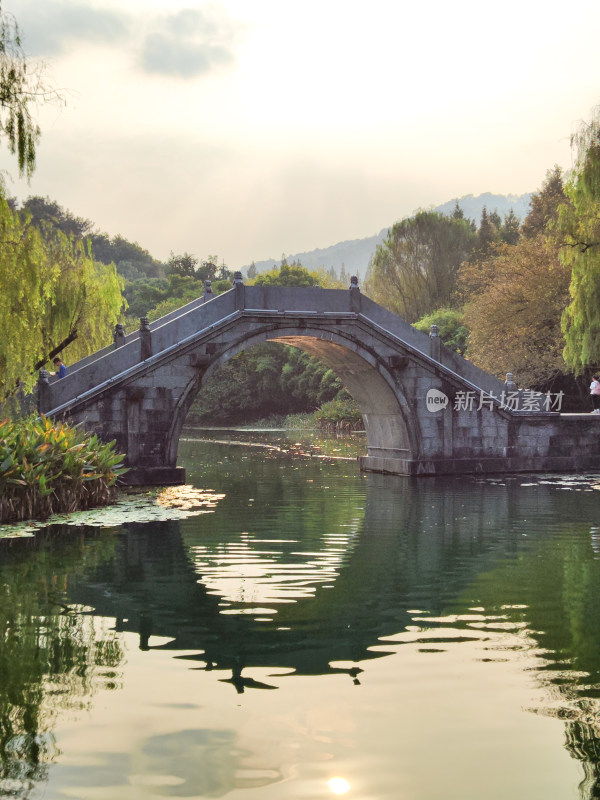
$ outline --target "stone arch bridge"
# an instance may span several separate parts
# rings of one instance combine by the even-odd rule
[[[434,329],[428,336],[361,294],[355,278],[348,290],[243,285],[239,272],[231,290],[215,298],[207,285],[204,296],[150,324],[142,317],[140,330],[124,336],[118,325],[114,344],[70,366],[66,378],[52,381],[43,370],[38,383],[39,410],[52,418],[64,418],[97,433],[104,441],[116,440],[117,448],[127,456],[127,481],[139,484],[183,483],[186,473],[176,465],[179,435],[192,402],[214,370],[241,351],[260,342],[273,341],[295,346],[319,358],[339,376],[359,405],[365,422],[368,454],[359,460],[363,470],[407,475],[590,470],[600,469],[600,416],[559,413],[560,398],[517,390],[513,383],[503,383],[442,345]]]

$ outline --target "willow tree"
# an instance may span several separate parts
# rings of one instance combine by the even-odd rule
[[[566,362],[578,375],[587,367],[600,366],[600,106],[590,123],[583,125],[572,140],[577,152],[576,166],[564,189],[571,203],[562,207],[559,220],[559,229],[565,238],[562,253],[563,262],[571,268],[570,302],[563,314],[562,323],[566,344],[563,354]]]
[[[48,262],[41,237],[37,229],[24,223],[11,209],[4,198],[0,198],[0,301],[0,401],[20,381],[29,389],[33,381],[31,373],[35,361],[40,357],[42,350],[40,326],[46,303],[50,301],[56,278]]]
[[[27,391],[34,384],[36,364],[47,361],[49,353],[65,340],[71,341],[67,360],[72,361],[110,343],[114,324],[118,321],[123,302],[120,282],[114,267],[95,263],[88,252],[84,242],[76,240],[49,226],[38,228],[31,224],[30,217],[13,211],[4,197],[0,196],[0,352],[0,401],[20,385]]]
[[[14,17],[4,11],[0,2],[0,137],[4,137],[12,154],[16,155],[20,174],[30,177],[35,169],[36,157],[36,148],[41,132],[32,112],[40,103],[53,102],[63,102],[59,92],[49,84],[42,65],[35,65],[26,58],[22,45],[20,30]]]
[[[119,320],[123,308],[122,281],[117,274],[114,264],[108,265],[94,261],[84,241],[67,236],[55,227],[45,223],[40,231],[48,266],[54,279],[51,296],[46,295],[40,325],[41,347],[41,358],[46,357],[61,341],[69,340],[68,358],[71,362],[85,356],[110,342],[115,323]]]
[[[455,288],[458,271],[461,264],[470,254],[476,236],[469,222],[457,217],[448,217],[437,212],[419,212],[416,216],[396,223],[388,232],[386,239],[378,246],[370,264],[365,283],[365,290],[373,299],[412,322],[435,309],[450,305]]]

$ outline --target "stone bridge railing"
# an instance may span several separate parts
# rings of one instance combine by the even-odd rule
[[[307,320],[320,314],[339,318],[359,315],[419,355],[432,359],[464,381],[469,388],[499,397],[506,388],[505,384],[442,345],[439,338],[423,333],[363,295],[355,282],[349,290],[268,286],[245,286],[238,277],[233,289],[218,296],[212,295],[209,281],[203,296],[151,323],[142,317],[140,329],[125,335],[118,325],[113,344],[69,366],[67,377],[59,380],[48,380],[47,372],[41,371],[39,384],[40,410],[46,413],[64,412],[91,392],[97,392],[121,376],[125,377],[132,370],[139,371],[143,364],[161,354],[166,358],[171,351],[225,323],[235,314],[257,312],[283,316],[290,314],[305,316]]]
[[[118,448],[127,455],[130,482],[161,483],[182,481],[183,470],[176,466],[179,435],[194,399],[214,370],[241,350],[263,341],[277,341],[299,347],[320,358],[337,373],[356,400],[362,412],[367,436],[367,455],[361,458],[362,469],[411,475],[592,469],[600,468],[600,417],[591,415],[564,415],[549,409],[505,405],[504,396],[517,394],[515,385],[501,381],[444,347],[433,329],[428,336],[361,294],[355,278],[348,290],[244,285],[238,276],[232,290],[214,298],[208,285],[204,296],[152,323],[142,318],[139,331],[126,335],[117,329],[114,344],[70,366],[66,378],[50,382],[47,373],[39,373],[39,411],[81,423],[106,440],[116,439]],[[468,394],[479,403],[462,403]]]

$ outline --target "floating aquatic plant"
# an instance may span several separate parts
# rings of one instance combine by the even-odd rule
[[[8,525],[0,525],[0,538],[22,538],[34,536],[36,530],[54,524],[108,528],[116,527],[129,523],[142,523],[182,519],[205,513],[211,513],[218,503],[225,495],[206,490],[198,489],[190,485],[127,494],[120,491],[111,505],[67,514],[57,514],[44,521],[30,521]]]

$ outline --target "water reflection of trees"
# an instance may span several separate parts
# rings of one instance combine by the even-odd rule
[[[215,514],[181,522],[137,524],[103,536],[83,532],[2,545],[0,615],[0,750],[3,780],[31,786],[44,775],[55,754],[52,729],[54,715],[89,698],[98,677],[107,685],[117,685],[116,670],[122,656],[114,631],[94,629],[100,617],[116,619],[116,631],[136,632],[142,649],[157,647],[177,653],[184,651],[199,669],[229,670],[227,679],[239,691],[273,688],[275,684],[252,679],[253,666],[289,669],[288,675],[345,672],[355,683],[369,659],[386,656],[380,641],[414,623],[412,608],[433,616],[459,615],[476,605],[484,608],[483,614],[523,625],[539,649],[539,672],[555,698],[554,712],[565,720],[568,751],[583,764],[586,776],[581,789],[582,798],[598,797],[600,733],[597,704],[600,690],[600,564],[592,547],[588,527],[574,520],[593,518],[595,495],[559,492],[550,487],[525,488],[509,481],[507,486],[472,479],[416,481],[369,475],[364,493],[344,494],[327,474],[330,496],[316,501],[306,486],[291,515],[286,492],[297,492],[290,477],[275,459],[271,468],[253,469],[248,484],[238,475],[232,480],[230,463],[221,465],[232,488],[227,504]],[[328,586],[315,579],[312,593],[281,605],[272,620],[260,620],[251,614],[224,614],[223,598],[208,588],[202,573],[211,548],[219,555],[243,511],[244,530],[256,532],[257,541],[266,530],[293,530],[294,544],[270,543],[271,557],[287,568],[299,554],[328,548],[322,532],[352,525],[357,534],[347,538]],[[536,520],[528,532],[524,519]]]
[[[575,521],[584,517],[588,504],[591,513],[596,498],[573,492],[563,503],[574,508],[570,518],[564,506],[555,503],[537,510],[547,514],[555,508],[554,519],[549,518],[551,536],[535,522],[527,538],[510,558],[499,559],[490,569],[480,572],[461,595],[466,602],[477,601],[488,618],[496,617],[523,626],[524,633],[537,643],[538,675],[548,692],[550,704],[537,712],[558,717],[565,721],[566,746],[571,755],[582,763],[585,776],[580,786],[580,798],[587,800],[600,797],[600,614],[600,559],[594,549],[588,524]],[[581,506],[575,514],[574,504]]]
[[[70,605],[66,590],[69,575],[112,555],[114,542],[111,537],[97,538],[94,546],[85,548],[83,535],[61,530],[62,538],[45,535],[26,541],[2,542],[0,574],[0,795],[27,797],[39,782],[46,779],[49,767],[58,754],[52,730],[56,715],[63,709],[80,707],[92,692],[95,678],[103,669],[110,681],[122,657],[121,648],[113,633],[100,626],[98,621]]]

